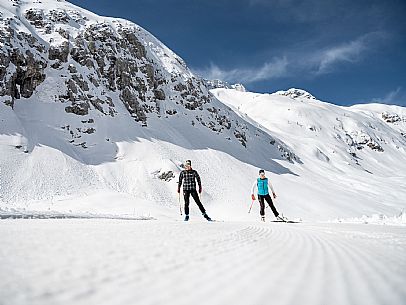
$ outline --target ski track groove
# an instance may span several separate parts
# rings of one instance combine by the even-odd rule
[[[250,223],[224,223],[142,222],[98,221],[50,220],[44,222],[33,221],[28,223],[40,233],[52,240],[44,246],[43,253],[32,252],[32,261],[24,262],[24,242],[34,249],[41,249],[41,239],[35,240],[31,232],[26,232],[23,228],[9,227],[8,237],[13,233],[18,244],[0,234],[0,243],[8,241],[15,247],[0,247],[0,257],[6,259],[6,263],[0,270],[0,277],[6,280],[0,282],[0,305],[18,304],[127,304],[132,303],[152,305],[163,304],[239,304],[262,305],[266,299],[280,305],[303,304],[319,305],[330,304],[389,304],[403,304],[406,298],[405,279],[404,237],[394,234],[400,242],[392,245],[391,256],[386,253],[389,242],[382,247],[379,239],[370,234],[356,235],[337,226],[327,229],[322,226],[308,224]],[[53,228],[54,222],[68,224],[59,231]],[[55,231],[53,235],[49,235],[49,229]],[[0,222],[0,230],[3,226],[6,222]],[[385,239],[385,234],[377,235]]]
[[[369,304],[384,304],[386,300],[382,299],[382,296],[396,296],[396,292],[399,291],[403,296],[396,300],[391,300],[391,303],[400,304],[405,301],[405,296],[404,292],[402,293],[404,282],[400,281],[399,282],[395,272],[389,272],[389,270],[382,268],[382,264],[378,264],[377,261],[370,258],[370,254],[365,252],[359,247],[354,247],[349,244],[345,244],[341,241],[339,241],[335,246],[343,252],[343,256],[349,261],[348,265],[352,264],[352,272],[358,275],[359,281],[364,284],[366,291],[365,296],[372,296],[368,303]],[[365,279],[369,279],[366,282]],[[357,294],[357,291],[353,292]]]
[[[349,284],[346,288],[350,295],[360,295],[360,287],[362,288],[365,302],[369,304],[384,304],[385,300],[381,299],[383,295],[396,295],[396,291],[402,292],[401,281],[398,281],[397,277],[392,275],[397,272],[390,272],[375,260],[370,259],[371,255],[358,246],[354,247],[347,242],[340,240],[335,240],[334,243],[327,238],[323,238],[323,242],[333,251],[337,253],[335,255],[339,262],[347,262],[344,264],[341,263],[342,267],[346,269],[345,276],[349,282],[354,282],[354,285]],[[394,304],[399,304],[403,302],[401,297],[400,299],[390,301]],[[349,304],[356,303],[348,299],[345,303]],[[405,296],[403,291],[403,301]],[[366,301],[365,298],[371,298]],[[357,281],[353,279],[357,277]]]

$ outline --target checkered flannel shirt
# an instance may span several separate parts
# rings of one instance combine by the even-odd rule
[[[183,186],[183,190],[196,190],[196,179],[200,189],[201,187],[201,180],[199,174],[194,170],[182,170],[179,176],[178,188],[179,190],[182,185],[182,181],[184,180]]]

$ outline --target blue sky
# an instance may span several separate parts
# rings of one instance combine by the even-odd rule
[[[126,18],[144,27],[184,59],[193,71],[207,78],[219,78],[232,83],[241,82],[252,92],[272,92],[293,87],[305,89],[320,99],[342,105],[370,102],[378,102],[406,106],[406,1],[402,0],[352,0],[311,0],[307,1],[295,0],[153,0],[97,0],[68,0],[100,15]]]

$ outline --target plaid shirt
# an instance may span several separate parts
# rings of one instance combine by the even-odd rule
[[[183,186],[183,190],[196,190],[196,179],[200,189],[201,187],[201,180],[199,175],[196,170],[191,169],[193,170],[182,170],[179,176],[178,188],[179,190],[182,185],[182,181],[184,180]]]

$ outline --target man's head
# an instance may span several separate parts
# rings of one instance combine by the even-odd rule
[[[184,167],[188,170],[191,169],[191,160],[186,160],[184,165],[186,166]]]
[[[265,177],[265,171],[262,169],[260,169],[259,172],[260,177]]]

